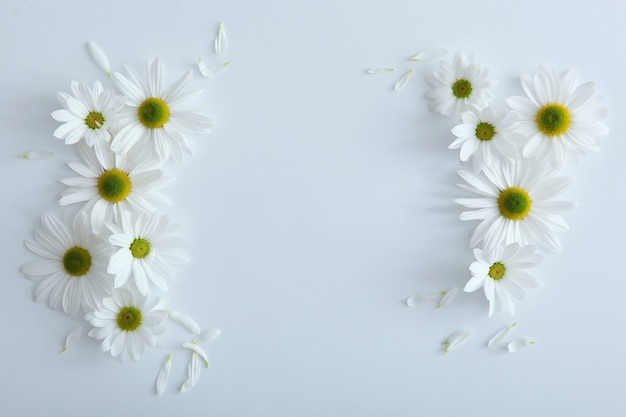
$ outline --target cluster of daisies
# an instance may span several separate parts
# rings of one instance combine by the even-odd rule
[[[515,314],[514,299],[523,300],[527,290],[541,286],[542,282],[527,271],[542,261],[541,252],[556,253],[562,249],[556,234],[569,229],[561,214],[575,206],[572,202],[560,201],[559,196],[573,180],[558,174],[566,164],[591,150],[599,151],[599,137],[610,132],[602,120],[607,116],[607,108],[594,92],[594,82],[577,83],[574,71],[560,72],[554,69],[541,68],[532,76],[521,76],[521,83],[525,96],[508,97],[505,108],[497,108],[491,105],[497,81],[491,79],[487,70],[474,61],[473,57],[457,51],[451,63],[441,60],[437,68],[425,78],[431,88],[426,95],[430,111],[460,120],[451,132],[455,138],[448,148],[458,150],[464,169],[457,171],[462,180],[461,188],[470,193],[471,197],[455,199],[465,209],[459,218],[465,221],[479,221],[469,241],[476,260],[469,266],[471,276],[463,291],[472,292],[482,288],[489,303],[488,312],[490,318],[497,309]],[[440,299],[437,308],[449,304],[458,292],[456,287],[436,293],[420,293],[408,298],[407,305],[414,306],[433,298]],[[448,51],[442,49],[429,49],[416,54],[410,61],[433,61],[444,57]],[[445,352],[466,340],[471,332],[464,330],[452,335],[442,343],[447,346]],[[402,89],[413,72],[410,68],[395,84],[396,91]],[[512,351],[531,345],[529,339],[522,339],[508,347]],[[391,68],[372,68],[367,73],[378,74],[396,70]],[[499,332],[499,337],[512,330],[512,325]]]
[[[34,232],[34,239],[25,242],[28,249],[39,257],[22,264],[21,271],[36,284],[34,300],[48,303],[49,307],[86,322],[89,336],[100,341],[102,350],[121,360],[127,355],[134,361],[141,357],[145,347],[159,345],[157,337],[164,332],[163,322],[168,317],[194,334],[194,339],[185,345],[192,353],[189,366],[189,378],[181,390],[194,386],[201,363],[208,364],[205,351],[198,344],[217,335],[217,330],[202,331],[191,318],[181,313],[167,310],[163,299],[154,293],[167,291],[169,280],[173,278],[173,266],[189,262],[182,238],[178,237],[180,225],[171,223],[168,216],[160,214],[157,209],[171,202],[159,191],[174,179],[163,176],[162,166],[171,159],[181,161],[183,154],[193,154],[190,136],[208,134],[213,122],[203,111],[188,109],[187,103],[202,93],[186,91],[193,72],[187,72],[171,85],[164,85],[164,67],[158,58],[149,60],[143,72],[126,65],[122,72],[111,72],[106,55],[94,43],[87,43],[87,49],[94,61],[112,80],[113,86],[105,88],[98,80],[91,86],[83,82],[71,81],[70,93],[58,92],[61,109],[52,112],[52,118],[60,123],[53,136],[76,148],[79,160],[67,163],[77,176],[59,180],[66,186],[59,199],[59,205],[79,207],[77,211],[64,213],[66,218],[44,213],[41,219],[42,228]],[[68,335],[65,350],[77,340],[82,332],[81,325]],[[170,355],[163,366],[157,391],[162,391],[165,374],[169,374]]]

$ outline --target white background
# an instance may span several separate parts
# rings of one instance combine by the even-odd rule
[[[537,1],[335,1],[60,1],[4,0],[0,6],[1,119],[2,133],[0,159],[3,182],[0,314],[1,339],[0,414],[10,416],[378,416],[614,416],[626,412],[624,280],[624,126],[624,10],[618,0],[557,2]],[[90,39],[106,50],[115,71],[124,63],[138,67],[158,55],[166,67],[168,84],[188,69],[196,71],[192,87],[205,89],[195,106],[207,109],[218,124],[209,136],[193,138],[198,153],[164,169],[178,179],[164,191],[174,202],[165,212],[183,223],[192,263],[176,270],[178,279],[170,284],[169,306],[193,316],[204,328],[219,327],[223,336],[207,347],[212,363],[193,390],[182,395],[176,391],[186,377],[187,352],[179,346],[190,337],[169,322],[160,348],[149,349],[139,362],[118,362],[86,336],[69,352],[59,355],[66,334],[77,322],[32,300],[34,285],[19,272],[20,265],[33,257],[21,243],[32,236],[44,211],[67,216],[79,207],[58,208],[59,179],[74,175],[65,163],[77,158],[73,149],[51,135],[58,124],[48,115],[59,107],[55,92],[69,90],[70,80],[109,82],[89,59],[83,45]],[[591,153],[566,169],[578,181],[563,195],[580,206],[564,215],[572,230],[560,235],[563,253],[548,256],[533,272],[547,285],[530,293],[513,318],[504,314],[489,319],[483,293],[463,294],[450,307],[409,309],[403,302],[414,292],[465,285],[472,256],[467,244],[475,223],[462,223],[454,199],[465,195],[457,187],[458,151],[447,150],[455,121],[427,112],[424,76],[435,68],[435,63],[408,63],[407,57],[430,46],[469,52],[499,80],[494,106],[502,106],[509,95],[523,95],[518,78],[543,66],[577,70],[580,82],[595,80],[597,93],[606,96],[611,134],[603,138],[601,153]],[[487,349],[486,342],[501,326],[518,321],[511,339],[529,336],[538,342],[532,349],[515,354]],[[163,397],[153,395],[154,377],[169,352],[174,353],[172,377]],[[475,336],[451,354],[442,357],[440,341],[460,328],[471,328]],[[215,79],[202,79],[194,65],[199,54],[209,63],[224,59],[233,63]],[[219,22],[225,22],[230,44],[226,54],[216,58],[211,44]],[[18,155],[33,148],[54,151],[54,159],[25,162]],[[416,72],[404,91],[393,92],[393,83],[411,66]],[[396,73],[369,77],[364,71],[375,66],[396,66]]]

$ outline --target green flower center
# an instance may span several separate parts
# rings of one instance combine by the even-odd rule
[[[152,97],[142,102],[138,109],[138,117],[141,123],[146,127],[152,129],[163,127],[168,121],[170,116],[170,111],[166,102],[160,98]]]
[[[85,119],[85,122],[87,126],[91,129],[97,129],[101,127],[105,121],[104,116],[99,112],[90,112]]]
[[[550,137],[559,136],[567,132],[571,124],[571,115],[569,109],[565,106],[559,103],[551,103],[545,105],[539,109],[536,115],[535,120],[538,130],[545,135]]]
[[[453,94],[456,98],[461,99],[467,98],[471,95],[472,91],[472,86],[471,82],[465,79],[458,79],[452,86],[452,90]]]
[[[92,262],[90,253],[86,249],[76,246],[67,250],[63,258],[63,263],[65,271],[70,275],[74,277],[80,277],[85,275],[90,269]]]
[[[502,216],[510,220],[520,220],[524,218],[529,214],[532,205],[532,201],[529,194],[524,189],[517,187],[511,187],[500,192],[500,194],[497,201],[499,210]]]
[[[482,141],[487,141],[492,140],[496,133],[495,128],[492,124],[484,122],[480,122],[476,127],[475,134],[478,139]]]
[[[118,169],[110,169],[112,170],[107,170],[99,177],[98,184],[98,192],[102,198],[111,203],[117,203],[126,199],[132,190],[132,183],[127,173]]]
[[[149,241],[145,239],[141,238],[137,238],[130,244],[130,250],[134,258],[143,258],[147,256],[150,252],[151,246]]]
[[[127,332],[134,331],[141,326],[142,322],[142,315],[141,311],[137,308],[132,306],[124,306],[120,311],[117,316],[117,324],[120,329]]]
[[[489,269],[489,273],[488,273],[491,278],[495,280],[498,280],[504,277],[506,270],[506,269],[505,265],[499,262],[494,262]]]

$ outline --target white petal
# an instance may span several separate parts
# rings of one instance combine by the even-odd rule
[[[177,324],[183,327],[191,333],[195,335],[199,335],[201,331],[197,323],[193,319],[186,315],[182,313],[173,311],[168,311],[169,318]]]
[[[105,54],[95,43],[91,42],[86,43],[87,50],[91,58],[98,68],[102,70],[110,79],[112,75],[108,58]]]
[[[204,331],[203,331],[197,336],[193,339],[193,342],[197,344],[203,344],[215,339],[220,336],[222,330],[218,329],[209,329]]]
[[[489,340],[488,345],[489,348],[501,342],[512,330],[516,325],[517,323],[515,322],[505,327],[499,331]]]
[[[438,304],[435,308],[437,309],[448,305],[451,304],[456,297],[459,291],[457,287],[453,287],[443,292],[442,291],[442,296]]]
[[[204,63],[200,56],[198,59],[198,66],[201,73],[204,77],[212,77],[216,75],[226,68],[230,63],[229,61],[215,64],[209,67]]]
[[[375,68],[371,68],[367,70],[367,73],[371,75],[383,74],[384,73],[391,72],[395,71],[395,68],[391,67],[377,67]]]
[[[42,150],[34,150],[29,152],[25,153],[20,156],[22,159],[33,160],[40,160],[49,159],[53,157],[54,153],[50,151]]]
[[[224,23],[220,22],[217,35],[214,42],[215,49],[216,55],[220,55],[226,51],[228,43],[228,41],[224,27]]]
[[[406,301],[407,306],[412,307],[419,306],[417,305],[422,305],[430,301],[433,301],[441,295],[441,292],[420,292],[422,293],[415,294],[408,298]]]
[[[73,329],[69,332],[66,338],[65,345],[61,352],[62,353],[66,352],[69,348],[76,344],[80,339],[82,335],[82,326],[79,325]]]
[[[397,80],[395,84],[394,85],[394,89],[397,91],[401,90],[406,85],[414,71],[412,68],[408,70],[407,70],[401,78]]]
[[[201,364],[197,353],[193,352],[192,356],[187,368],[188,372],[188,379],[183,384],[180,388],[181,393],[183,393],[195,386],[198,380],[201,369]]]
[[[182,345],[182,347],[183,347],[191,350],[201,357],[204,362],[206,367],[208,368],[210,366],[207,354],[206,353],[203,348],[196,344],[197,343],[191,343],[187,342]]]
[[[463,329],[465,330],[458,331],[454,333],[443,342],[441,343],[446,346],[445,350],[442,353],[445,355],[450,351],[466,342],[472,334],[472,331],[468,329]]]
[[[431,48],[425,49],[420,51],[408,60],[414,61],[418,61],[422,62],[435,60],[440,59],[446,56],[448,51],[442,48]]]
[[[157,376],[156,383],[156,391],[157,395],[161,395],[164,391],[166,385],[170,375],[172,354],[169,354],[159,371]]]
[[[535,343],[536,342],[529,338],[523,338],[512,342],[508,344],[508,351],[512,353],[514,353],[527,348],[535,344]]]

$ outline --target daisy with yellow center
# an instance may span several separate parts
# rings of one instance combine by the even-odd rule
[[[426,95],[429,107],[432,112],[448,115],[459,115],[467,110],[472,106],[479,110],[487,106],[493,95],[492,89],[498,83],[488,78],[488,70],[473,62],[473,56],[466,57],[462,52],[456,52],[451,66],[445,61],[440,62],[439,68],[426,78],[432,88]]]
[[[494,309],[498,308],[514,314],[515,308],[512,297],[522,301],[525,297],[525,289],[536,288],[544,285],[524,270],[535,266],[542,260],[542,256],[536,253],[536,247],[532,245],[521,246],[517,242],[506,246],[497,246],[490,250],[473,249],[476,261],[471,264],[470,269],[472,277],[465,286],[464,291],[472,292],[482,288],[489,303],[489,318],[493,315]]]
[[[524,157],[545,159],[557,167],[564,165],[568,159],[573,159],[589,150],[599,150],[598,136],[607,135],[610,130],[600,121],[607,116],[607,107],[602,104],[599,96],[594,96],[594,83],[588,82],[575,86],[576,74],[571,70],[560,76],[556,71],[541,68],[533,78],[526,76],[521,78],[522,86],[528,97],[510,97],[506,102],[518,114],[520,131],[527,139],[523,152]]]
[[[214,122],[202,112],[185,108],[185,104],[201,92],[189,93],[184,92],[193,72],[189,71],[168,88],[163,87],[163,69],[158,58],[148,62],[146,75],[142,76],[133,67],[124,66],[125,73],[114,73],[113,79],[117,87],[128,99],[127,104],[120,116],[120,121],[123,126],[112,141],[112,150],[118,153],[127,154],[133,147],[138,146],[154,154],[162,161],[172,158],[181,161],[183,152],[193,155],[193,147],[188,135],[208,134]]]
[[[162,308],[163,302],[159,297],[149,298],[136,292],[125,289],[115,289],[110,298],[105,298],[101,308],[87,314],[84,318],[94,327],[87,334],[91,337],[102,341],[101,347],[103,351],[110,351],[111,355],[122,359],[127,352],[133,361],[138,360],[143,353],[145,346],[157,346],[156,336],[162,334],[164,330],[160,323],[167,317],[167,311]]]
[[[463,212],[460,216],[461,220],[480,220],[470,240],[470,247],[475,247],[482,242],[485,250],[490,251],[500,245],[515,243],[523,245],[538,245],[551,252],[560,252],[560,244],[553,233],[568,230],[568,226],[561,217],[560,213],[573,207],[573,203],[553,200],[571,183],[572,179],[556,176],[556,168],[536,160],[521,160],[517,158],[514,163],[504,164],[498,168],[485,167],[480,175],[469,171],[459,171],[459,175],[468,184],[460,184],[461,187],[479,196],[478,197],[457,199],[456,202],[472,210]]]
[[[123,210],[129,210],[140,213],[149,213],[154,211],[156,206],[161,206],[169,204],[169,199],[157,192],[158,189],[169,184],[173,179],[163,178],[160,168],[161,164],[152,160],[143,161],[129,156],[117,155],[105,147],[90,148],[79,144],[78,150],[81,161],[67,164],[81,177],[66,178],[60,181],[68,187],[62,192],[59,204],[64,205],[86,202],[83,209],[89,213],[94,232],[100,233],[103,229],[105,222],[119,220]]]
[[[103,298],[110,296],[113,286],[113,277],[106,273],[108,261],[113,251],[109,244],[93,233],[87,213],[80,211],[71,224],[66,224],[53,215],[46,214],[42,216],[42,230],[35,231],[35,240],[25,242],[26,246],[34,253],[42,258],[27,262],[20,268],[26,277],[38,283],[35,292],[35,301],[47,300],[51,309],[61,309],[69,315],[75,317],[80,313],[99,308]]]

